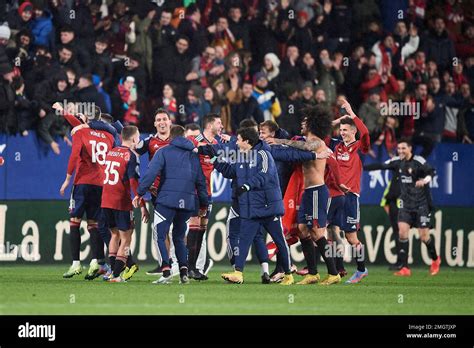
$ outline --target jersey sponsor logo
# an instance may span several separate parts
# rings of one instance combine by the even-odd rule
[[[349,153],[345,152],[337,155],[337,159],[341,161],[349,161],[350,157]]]
[[[402,183],[410,184],[413,183],[413,178],[410,176],[401,175],[401,177],[400,178]]]

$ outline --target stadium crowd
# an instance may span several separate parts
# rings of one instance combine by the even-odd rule
[[[472,1],[322,0],[165,0],[141,1],[133,0],[52,0],[1,1],[0,6],[0,118],[0,133],[28,135],[28,130],[35,129],[41,139],[58,152],[57,137],[68,140],[68,124],[50,107],[56,102],[92,103],[126,125],[137,125],[142,132],[154,132],[154,112],[159,107],[166,108],[175,124],[202,123],[203,116],[213,111],[221,115],[225,132],[234,134],[242,120],[252,118],[258,123],[272,119],[291,136],[299,134],[301,121],[299,110],[306,105],[326,104],[332,108],[335,120],[340,116],[342,99],[348,98],[370,131],[373,156],[377,147],[384,147],[389,154],[394,154],[399,137],[408,137],[423,147],[422,156],[427,157],[438,142],[456,142],[471,143],[474,139],[474,100],[472,93],[474,78],[474,8]],[[421,108],[406,115],[395,107],[415,102]]]

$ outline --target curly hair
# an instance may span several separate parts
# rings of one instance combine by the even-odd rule
[[[332,118],[331,113],[329,108],[319,105],[306,107],[302,110],[303,118],[306,119],[306,126],[308,131],[320,138],[323,139],[328,136],[331,132],[332,128],[332,124],[331,120]]]

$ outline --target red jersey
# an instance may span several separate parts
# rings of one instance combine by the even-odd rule
[[[206,155],[199,155],[200,159],[201,166],[206,179],[207,189],[209,197],[212,195],[211,176],[214,167],[210,157]],[[201,133],[195,137],[188,137],[189,141],[190,139],[196,147],[200,145],[214,145],[218,143],[216,139],[210,141]]]
[[[136,147],[136,151],[140,156],[148,152],[149,158],[150,161],[158,150],[167,146],[170,144],[171,140],[168,138],[164,140],[160,138],[156,135],[150,135],[145,139],[140,141]],[[157,176],[153,184],[154,187],[158,187],[160,182],[160,178],[161,177]]]
[[[124,211],[132,211],[131,188],[136,192],[139,176],[139,160],[135,153],[127,147],[120,146],[114,148],[108,152],[105,160],[106,166],[104,173],[103,189],[102,196],[102,202],[101,207]]]
[[[341,142],[336,145],[334,150],[340,169],[340,181],[349,187],[351,192],[360,195],[360,186],[363,167],[358,151],[364,154],[368,153],[370,146],[370,141],[368,129],[358,117],[353,119],[360,134],[360,140],[357,140],[347,145]]]
[[[72,149],[68,164],[67,173],[71,176],[75,169],[74,185],[83,184],[87,184],[99,186],[103,186],[103,171],[105,167],[105,160],[107,152],[113,147],[114,141],[113,135],[104,131],[94,130],[87,127],[76,132],[72,137]]]

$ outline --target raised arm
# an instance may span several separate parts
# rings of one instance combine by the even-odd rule
[[[280,146],[276,145],[274,146],[270,146],[271,155],[275,161],[290,162],[304,162],[314,160],[316,159],[316,155],[314,152],[304,151],[297,149],[285,146]]]
[[[344,100],[341,106],[343,108],[346,110],[350,118],[352,118],[360,134],[360,140],[361,144],[360,149],[363,154],[367,154],[370,149],[370,139],[369,132],[367,128],[360,118],[354,113],[351,106],[347,100]]]
[[[280,139],[272,138],[274,139],[268,139],[267,143],[272,144],[274,144],[287,145],[300,150],[311,151],[317,151],[317,149],[324,143],[320,140],[314,140],[300,141],[296,140]]]

